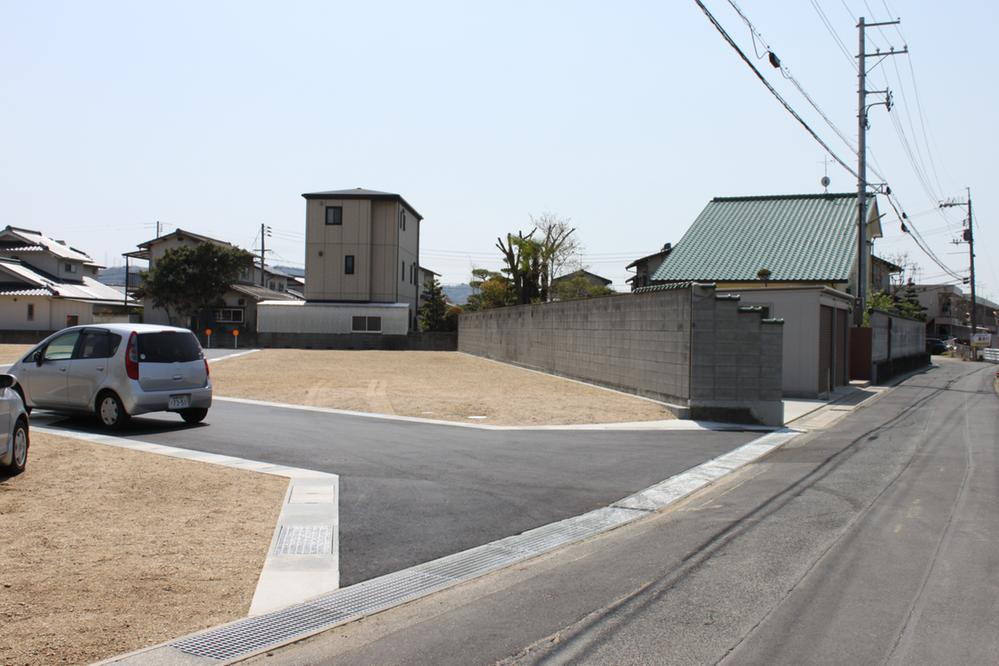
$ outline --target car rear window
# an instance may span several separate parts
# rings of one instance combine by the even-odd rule
[[[139,361],[149,363],[161,363],[188,362],[202,359],[202,351],[199,343],[193,334],[189,332],[181,332],[165,331],[154,333],[142,333],[137,336]]]

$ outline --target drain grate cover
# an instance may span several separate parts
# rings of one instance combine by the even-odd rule
[[[328,525],[282,525],[274,549],[274,555],[326,555],[332,553],[332,527]]]
[[[458,583],[599,533],[644,515],[643,511],[610,507],[528,531],[522,534],[334,591],[310,601],[265,615],[249,618],[183,638],[169,645],[187,654],[219,660],[227,660],[245,656],[293,639],[313,634],[341,623],[368,615],[449,587]],[[289,548],[314,547],[314,537],[329,526],[284,526],[278,540],[279,548],[286,538]]]

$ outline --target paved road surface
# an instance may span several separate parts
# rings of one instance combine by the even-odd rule
[[[535,663],[647,664],[999,664],[999,632],[995,631],[999,596],[999,402],[991,387],[995,366],[943,361],[931,371],[916,376],[822,433],[808,435],[677,508],[587,542],[299,643],[258,660],[268,664]]]
[[[121,437],[340,474],[341,585],[348,585],[601,507],[759,437],[761,433],[693,431],[643,432],[488,431],[216,401],[205,424],[191,427],[171,413],[135,418]],[[102,432],[91,419],[65,419],[55,426],[79,431]]]

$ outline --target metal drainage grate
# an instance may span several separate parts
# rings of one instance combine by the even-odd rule
[[[291,526],[281,525],[274,549],[274,555],[326,555],[332,553],[332,528],[328,525],[309,525],[303,526],[295,525]]]
[[[642,511],[608,507],[526,532],[522,534],[334,591],[310,601],[264,615],[239,621],[181,639],[169,645],[187,654],[219,660],[239,658],[291,640],[316,633],[353,619],[357,619],[452,586],[456,584],[513,564],[622,524],[646,514]]]

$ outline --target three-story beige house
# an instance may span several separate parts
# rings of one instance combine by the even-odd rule
[[[302,194],[306,202],[305,303],[261,303],[258,330],[263,333],[347,334],[360,333],[404,334],[416,329],[421,279],[419,261],[421,215],[399,194],[358,188]]]

